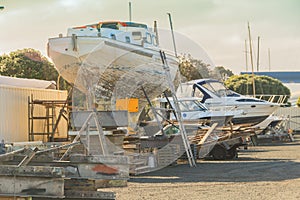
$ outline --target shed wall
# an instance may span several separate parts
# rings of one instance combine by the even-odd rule
[[[6,142],[19,142],[28,141],[28,98],[33,94],[33,99],[46,100],[65,100],[67,97],[67,91],[63,91],[44,89],[26,88],[22,88],[10,86],[0,85],[0,140],[4,140]],[[67,137],[67,123],[65,120],[61,120],[58,129],[58,134],[55,136],[63,137]],[[40,120],[34,124],[36,130],[44,130],[46,124],[44,120]],[[45,111],[44,107],[40,106],[36,106],[34,110],[36,115],[45,115]],[[35,136],[35,140],[41,140],[45,141],[47,137],[39,136]],[[56,116],[58,116],[60,108],[56,108]]]

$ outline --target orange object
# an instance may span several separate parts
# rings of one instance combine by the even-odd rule
[[[136,98],[131,98],[129,99],[117,99],[116,104],[116,110],[127,110],[129,112],[138,112],[139,110],[138,103],[138,99]]]

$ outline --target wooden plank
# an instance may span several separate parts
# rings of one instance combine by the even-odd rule
[[[199,145],[205,144],[204,143],[210,134],[214,131],[218,124],[219,123],[214,123],[211,127],[206,133],[202,139],[198,142],[198,146]]]
[[[25,156],[23,160],[19,163],[18,167],[25,166],[32,160],[38,150],[38,148],[36,147],[33,149],[30,148],[26,149],[25,154]]]

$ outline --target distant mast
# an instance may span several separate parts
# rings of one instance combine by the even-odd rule
[[[248,72],[248,51],[247,44],[247,40],[245,40],[245,52],[246,66],[246,72]]]
[[[271,71],[271,67],[270,58],[270,48],[268,48],[268,61],[269,67],[269,71]]]
[[[260,36],[258,36],[258,44],[257,57],[257,73],[259,70],[259,50],[260,40]]]
[[[248,30],[249,38],[250,54],[251,60],[252,74],[253,90],[253,96],[255,97],[256,92],[255,91],[255,84],[254,69],[253,59],[252,50],[252,43],[251,39],[250,26],[248,21]]]
[[[129,20],[131,23],[132,19],[132,13],[131,6],[131,2],[129,2]]]

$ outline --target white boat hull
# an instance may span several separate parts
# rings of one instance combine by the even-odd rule
[[[232,120],[233,124],[241,124],[245,123],[256,124],[261,122],[264,120],[275,111],[278,107],[278,106],[268,103],[263,103],[265,102],[260,103],[250,104],[244,103],[246,104],[237,104],[235,105],[228,102],[220,105],[212,104],[205,104],[209,109],[216,110],[226,110],[226,106],[228,108],[227,110],[231,109],[232,111],[236,110],[237,111]]]
[[[159,51],[158,49],[151,49],[140,46],[122,42],[106,38],[96,37],[66,37],[49,39],[48,48],[48,54],[54,63],[61,76],[69,82],[73,84],[82,91],[86,92],[97,85],[97,90],[100,90],[100,97],[111,99],[112,97],[117,98],[131,98],[145,96],[139,88],[142,84],[149,98],[151,99],[162,93],[168,86],[162,64]],[[167,61],[170,68],[171,79],[174,80],[178,69],[178,64],[175,57],[167,55]]]

